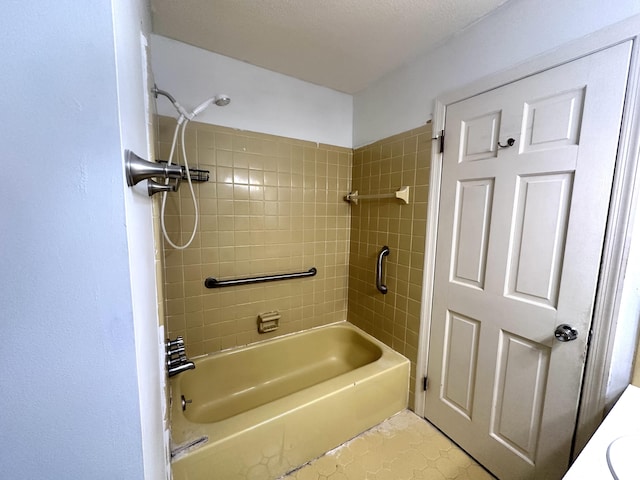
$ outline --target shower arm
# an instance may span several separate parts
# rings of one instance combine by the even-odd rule
[[[192,114],[189,114],[183,106],[177,102],[177,101],[171,94],[166,91],[159,89],[155,83],[151,90],[151,94],[152,92],[157,100],[159,94],[167,98],[173,105],[181,116],[181,124],[185,117],[190,120],[193,116]]]
[[[160,89],[154,83],[154,85],[151,90],[151,94],[152,92],[157,100],[158,96],[159,95],[160,95],[164,96],[170,100],[174,105],[178,103],[177,102],[173,96],[169,93],[165,91]]]

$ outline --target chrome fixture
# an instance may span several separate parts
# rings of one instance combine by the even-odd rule
[[[174,340],[167,339],[165,344],[166,360],[166,364],[169,377],[176,375],[184,371],[195,368],[194,362],[190,361],[186,355],[183,337],[179,336]]]
[[[165,345],[165,347],[171,349],[175,347],[184,347],[184,342],[183,337],[179,336],[174,340],[167,339],[167,341]]]
[[[143,180],[148,179],[148,195],[151,196],[156,193],[164,191],[176,191],[183,174],[181,165],[177,165],[161,164],[144,160],[134,153],[129,150],[125,150],[125,169],[128,186],[133,186]],[[174,184],[161,184],[151,179],[154,178],[175,179]]]
[[[218,106],[225,106],[229,104],[231,100],[229,96],[223,95],[215,95],[213,104],[214,103]]]
[[[243,285],[291,279],[315,276],[317,273],[317,269],[314,267],[304,272],[270,275],[254,277],[225,280],[217,280],[216,278],[210,277],[206,278],[204,284],[206,288],[218,288],[230,286]]]
[[[157,100],[159,94],[164,96],[175,105],[177,103],[175,99],[172,95],[165,91],[160,89],[159,89],[155,83],[151,90],[151,94],[152,92]]]
[[[577,339],[578,335],[578,331],[567,324],[560,324],[556,329],[554,333],[555,337],[558,341],[564,342],[568,342]]]
[[[187,405],[192,403],[192,400],[190,399],[186,399],[184,395],[181,395],[181,405],[182,411],[186,411]]]
[[[383,271],[383,261],[384,257],[388,256],[390,252],[389,246],[383,246],[377,257],[376,270],[376,288],[383,294],[387,294],[388,290],[387,286],[382,283]]]
[[[188,112],[172,95],[165,91],[158,88],[155,84],[150,92],[155,95],[156,100],[160,94],[169,100],[180,115],[179,124],[183,123],[184,120],[190,121],[211,105],[214,104],[219,107],[223,107],[227,105],[231,102],[231,98],[227,95],[221,94],[216,95],[206,100],[196,107],[192,112]]]

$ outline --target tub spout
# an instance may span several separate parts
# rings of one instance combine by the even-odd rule
[[[195,365],[193,361],[188,361],[186,362],[182,362],[177,365],[169,367],[168,370],[168,376],[170,377],[178,374],[184,371],[192,369],[195,369]]]

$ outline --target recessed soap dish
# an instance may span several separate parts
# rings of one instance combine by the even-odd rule
[[[262,313],[258,315],[258,333],[266,333],[274,331],[279,327],[279,319],[282,317],[278,311],[268,312]]]

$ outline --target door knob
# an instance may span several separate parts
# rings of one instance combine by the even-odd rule
[[[566,342],[571,341],[576,339],[578,335],[578,331],[567,324],[560,324],[556,329],[554,334],[557,340],[562,342]]]

